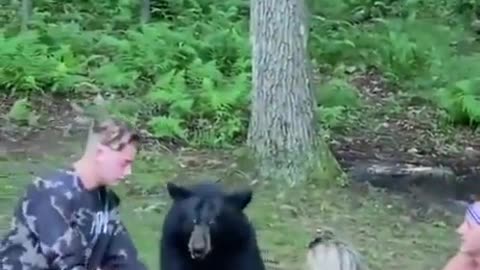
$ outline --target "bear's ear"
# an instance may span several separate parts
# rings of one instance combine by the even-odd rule
[[[190,195],[191,197],[191,192],[190,190],[186,188],[175,184],[171,182],[168,182],[167,185],[167,190],[170,197],[174,200],[180,200],[188,198]]]
[[[229,194],[224,197],[228,204],[229,204],[240,210],[242,210],[246,208],[251,201],[252,197],[252,191],[250,190],[246,190],[242,191],[236,191]]]

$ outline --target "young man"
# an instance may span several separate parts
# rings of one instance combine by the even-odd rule
[[[115,185],[131,173],[131,167],[137,152],[139,136],[125,124],[115,119],[101,122],[94,121],[90,129],[88,141],[84,155],[69,168],[57,171],[48,176],[36,178],[27,188],[25,195],[20,199],[14,212],[11,229],[0,243],[0,269],[18,270],[31,269],[93,270],[99,268],[105,270],[109,269],[142,270],[147,269],[139,260],[133,242],[119,217],[119,200],[113,191],[107,191],[106,187]]]
[[[476,202],[468,206],[463,223],[457,228],[457,232],[461,237],[461,244],[458,253],[451,258],[443,270],[480,270],[480,202]]]

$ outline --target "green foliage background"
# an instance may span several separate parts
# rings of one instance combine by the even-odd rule
[[[244,0],[228,0],[224,2],[209,0],[168,0],[152,1],[151,21],[143,26],[139,22],[139,0],[78,1],[35,0],[33,16],[28,31],[20,31],[19,1],[4,1],[0,14],[0,92],[16,96],[20,100],[26,96],[44,93],[84,99],[99,93],[106,97],[111,111],[138,125],[142,125],[158,138],[185,142],[199,146],[224,146],[244,141],[248,124],[251,83],[251,66],[249,36],[249,2]],[[344,75],[349,71],[376,68],[398,89],[427,98],[447,114],[452,123],[473,125],[480,121],[479,84],[480,56],[476,39],[478,2],[470,0],[409,0],[405,1],[385,0],[310,0],[311,19],[310,54],[322,78],[328,75],[331,79],[317,86],[316,92],[326,94],[318,98],[319,119],[327,127],[334,126],[352,116],[352,112],[360,105],[354,88],[347,82]]]

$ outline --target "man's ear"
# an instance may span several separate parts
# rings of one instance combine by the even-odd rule
[[[171,182],[167,182],[167,190],[170,197],[174,200],[180,200],[185,199],[191,196],[192,192],[188,189],[184,187],[177,185]]]
[[[94,146],[95,155],[98,159],[98,157],[103,157],[103,154],[107,151],[106,146],[103,145],[99,143],[98,144]]]
[[[251,201],[252,199],[253,194],[252,190],[247,189],[247,190],[233,192],[225,196],[227,203],[231,205],[240,210],[242,210],[246,208]]]

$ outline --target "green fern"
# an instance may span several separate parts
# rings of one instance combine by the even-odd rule
[[[156,137],[163,138],[178,138],[185,139],[185,130],[181,126],[183,121],[181,119],[173,118],[165,116],[157,116],[152,118],[148,121],[148,125],[152,127],[153,133]]]
[[[480,77],[470,79],[462,80],[454,83],[447,87],[439,89],[437,97],[439,103],[447,112],[452,121],[458,123],[467,123],[470,125],[480,123]]]
[[[251,47],[249,43],[249,3],[241,0],[229,0],[222,2],[208,0],[152,1],[152,18],[148,24],[138,25],[138,2],[133,0],[84,2],[38,0],[30,31],[18,32],[18,21],[13,19],[18,7],[5,5],[0,12],[0,21],[4,27],[0,34],[0,91],[77,93],[85,90],[116,95],[110,110],[136,124],[144,120],[151,132],[160,138],[185,140],[200,145],[219,146],[235,142],[244,138],[248,122],[251,85]],[[370,66],[377,68],[405,89],[436,92],[438,105],[446,110],[455,122],[473,123],[479,121],[477,82],[480,58],[475,52],[477,43],[466,40],[469,33],[468,19],[460,18],[459,7],[473,4],[449,0],[401,1],[344,0],[336,1],[318,0],[309,2],[312,18],[309,45],[310,52],[323,75],[361,69]],[[333,79],[318,89],[318,100],[321,120],[327,127],[336,128],[342,120],[349,119],[351,111],[359,105],[356,90],[342,79]],[[466,44],[470,52],[451,46],[452,42]],[[125,104],[125,100],[133,100],[141,105]]]

